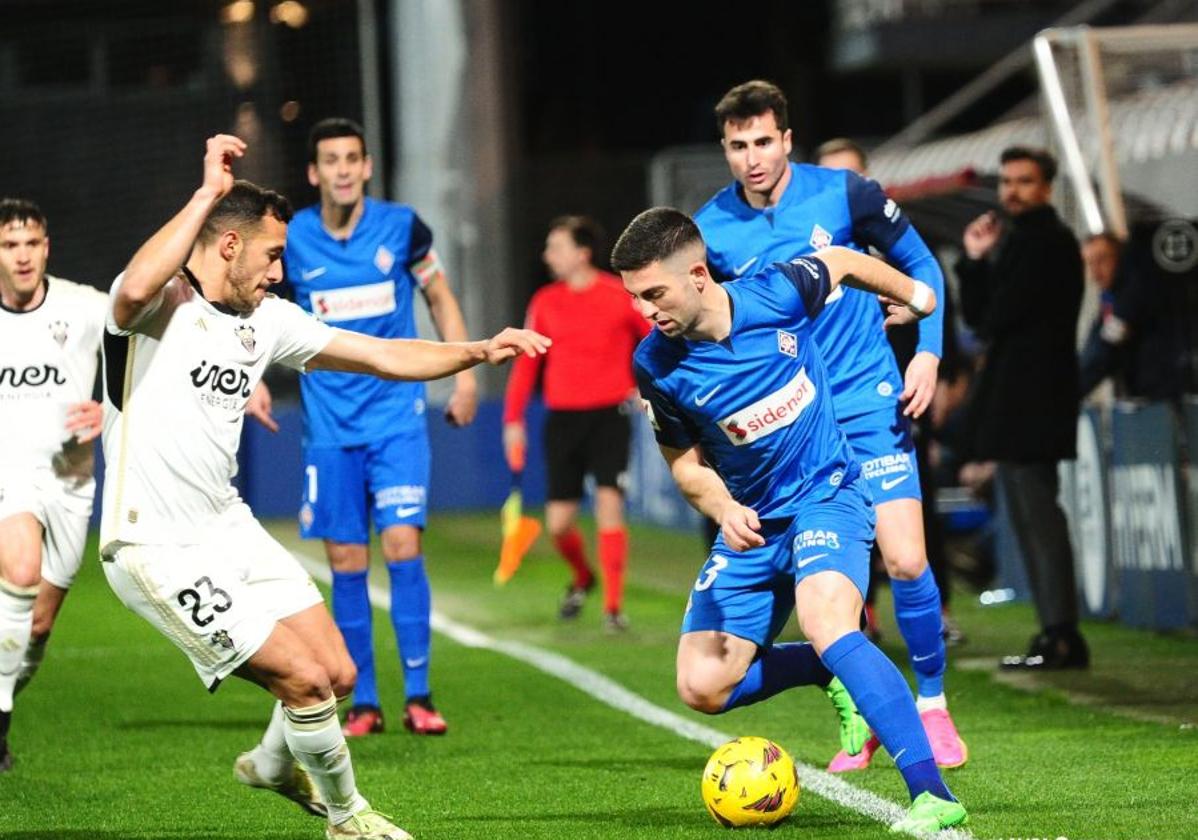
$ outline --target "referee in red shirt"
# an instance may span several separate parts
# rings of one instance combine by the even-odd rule
[[[594,506],[598,532],[598,554],[604,582],[605,628],[616,633],[628,627],[622,608],[623,577],[628,553],[628,536],[623,514],[624,500],[621,485],[627,467],[631,431],[627,405],[636,388],[631,365],[634,348],[652,327],[635,309],[619,278],[595,268],[594,258],[601,236],[596,222],[584,216],[562,216],[551,222],[542,258],[556,280],[535,292],[528,307],[525,325],[553,339],[553,353],[536,357],[520,356],[513,365],[505,396],[503,432],[505,455],[513,471],[523,470],[526,445],[524,412],[544,365],[543,394],[548,411],[544,434],[548,465],[547,531],[574,574],[558,613],[562,619],[576,619],[595,581],[576,522],[586,473],[593,474],[596,486]]]

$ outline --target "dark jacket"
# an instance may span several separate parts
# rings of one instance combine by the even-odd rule
[[[970,458],[1028,463],[1075,458],[1078,409],[1078,364],[1075,349],[1075,335],[1083,288],[1083,270],[1078,241],[1049,205],[1009,218],[1003,237],[989,257],[977,261],[962,256],[955,268],[961,283],[961,303],[964,319],[988,345],[984,366],[978,380],[970,410],[972,434]]]

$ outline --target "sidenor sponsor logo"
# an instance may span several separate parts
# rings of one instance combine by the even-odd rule
[[[803,367],[784,387],[716,422],[732,444],[740,446],[748,444],[796,422],[803,411],[809,406],[816,396],[816,389]]]

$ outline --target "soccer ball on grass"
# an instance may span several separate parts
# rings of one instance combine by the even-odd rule
[[[717,822],[726,827],[743,827],[775,824],[785,818],[796,804],[799,794],[797,771],[792,758],[776,743],[762,737],[742,737],[729,742],[718,748],[707,762],[701,782],[701,794],[708,811]]]

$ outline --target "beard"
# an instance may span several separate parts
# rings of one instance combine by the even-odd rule
[[[257,296],[258,285],[251,273],[245,268],[244,251],[237,259],[231,268],[228,280],[229,297],[226,303],[229,307],[242,314],[247,314],[254,311],[260,302]]]

